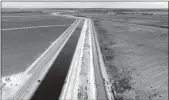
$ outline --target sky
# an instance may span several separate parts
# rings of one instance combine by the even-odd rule
[[[2,2],[2,8],[168,8],[168,3],[166,2]]]

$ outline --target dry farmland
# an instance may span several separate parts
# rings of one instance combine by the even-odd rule
[[[161,15],[144,15],[124,14],[108,15],[99,15],[92,17],[95,18],[94,22],[98,35],[100,45],[103,55],[107,71],[109,75],[111,81],[112,87],[112,92],[114,93],[116,100],[168,100],[168,28],[168,18]]]

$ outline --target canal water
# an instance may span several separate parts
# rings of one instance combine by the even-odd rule
[[[58,100],[59,97],[62,89],[62,87],[64,84],[65,79],[69,69],[70,63],[71,65],[72,58],[74,54],[76,48],[77,42],[78,42],[81,31],[84,21],[83,19],[79,24],[78,26],[73,33],[71,37],[70,37],[68,41],[65,45],[60,53],[54,62],[49,71],[42,82],[39,87],[34,94],[31,99],[32,100]]]

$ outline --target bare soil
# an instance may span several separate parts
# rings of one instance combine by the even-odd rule
[[[167,19],[163,18],[158,18],[154,15],[152,15],[147,18],[143,15],[135,17],[129,16],[130,15],[117,17],[110,15],[109,18],[101,17],[101,15],[94,20],[95,25],[97,30],[99,41],[108,74],[110,78],[112,86],[112,91],[114,94],[116,100],[168,100],[168,30],[165,28],[159,28],[167,23],[161,23],[169,20]],[[101,20],[97,18],[103,19]],[[131,20],[124,20],[129,19]]]

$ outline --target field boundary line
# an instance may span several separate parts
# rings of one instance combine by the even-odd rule
[[[57,18],[39,18],[37,19],[25,19],[13,20],[0,20],[3,21],[33,21],[46,20],[50,20],[51,19],[52,20]]]
[[[68,26],[73,24],[66,24],[64,25],[51,25],[43,26],[39,26],[27,27],[15,28],[10,28],[0,29],[3,31],[14,30],[25,29],[38,28],[46,27],[50,27],[63,26]]]

